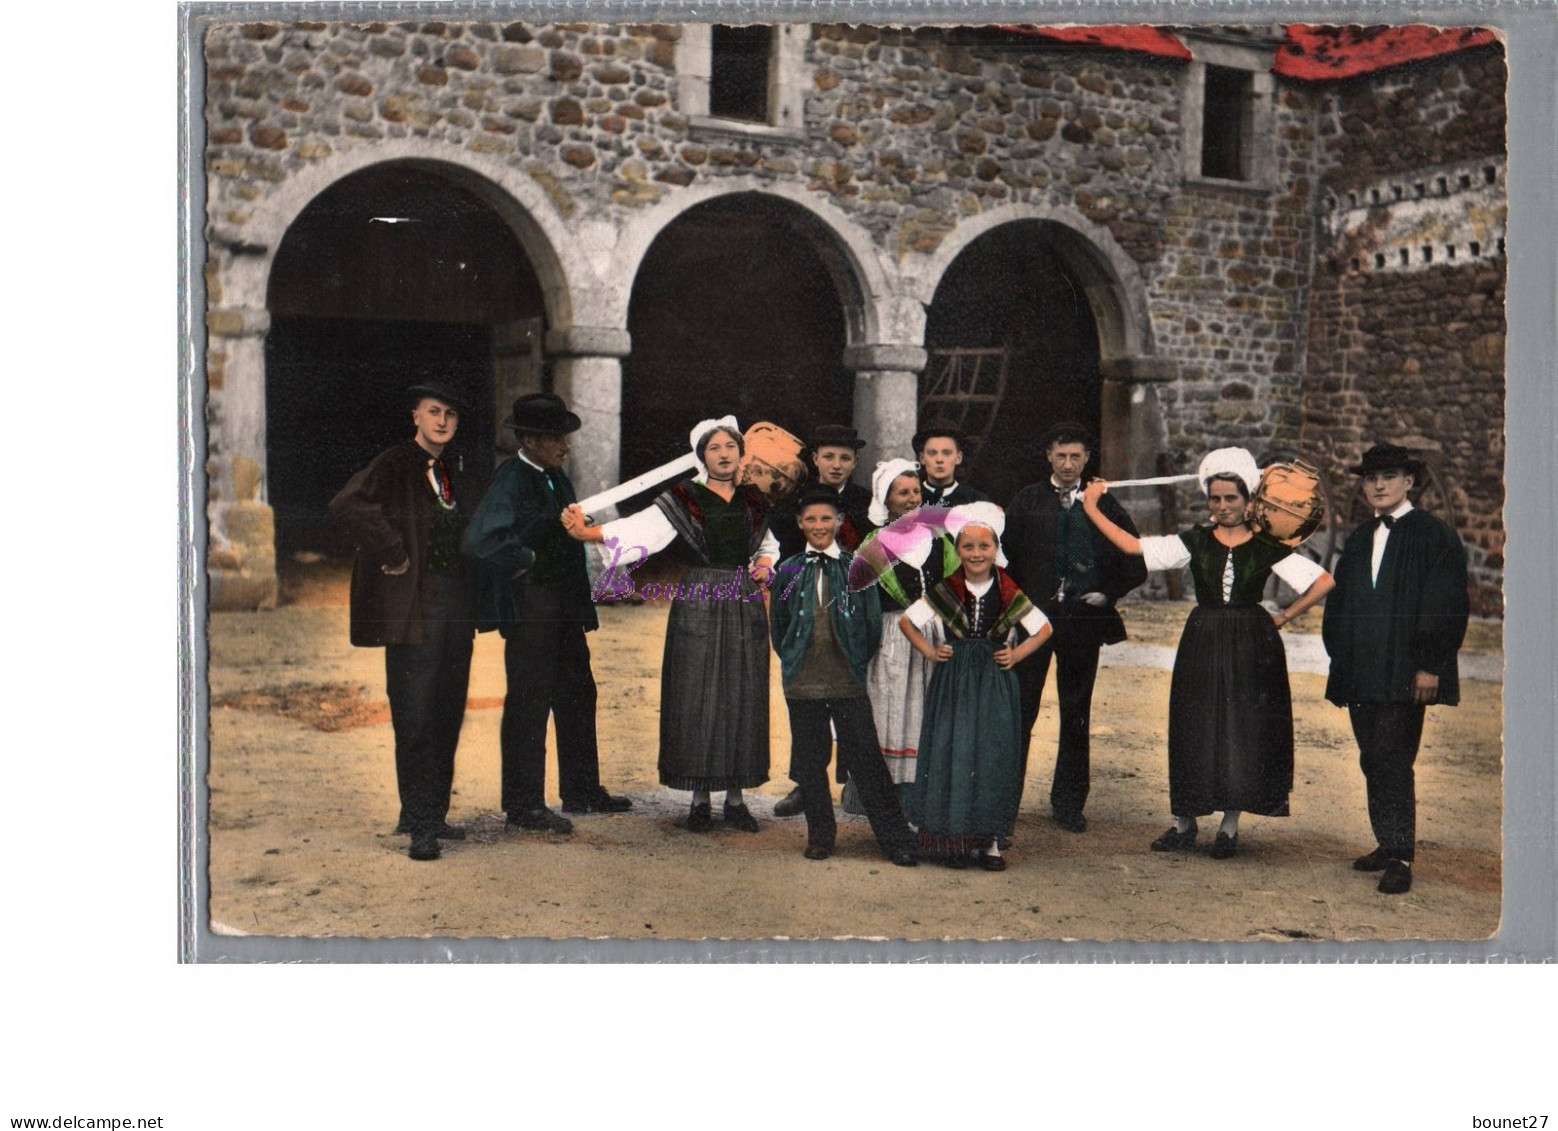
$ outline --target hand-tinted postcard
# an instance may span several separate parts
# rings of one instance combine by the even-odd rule
[[[1479,27],[1269,25],[1117,26],[245,21],[201,17],[192,46],[203,74],[209,737],[207,918],[216,935],[480,938],[1226,941],[1484,939],[1499,929],[1501,904],[1507,73],[1503,39]]]

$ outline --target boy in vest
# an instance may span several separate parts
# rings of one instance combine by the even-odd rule
[[[836,733],[840,765],[853,776],[874,835],[891,862],[902,867],[917,864],[915,839],[906,822],[898,794],[881,756],[865,680],[867,666],[880,641],[880,602],[874,587],[851,594],[846,583],[852,554],[838,547],[839,502],[836,490],[810,491],[799,501],[797,521],[806,540],[806,550],[779,563],[771,612],[772,641],[779,656],[792,734],[790,775],[800,788],[808,832],[805,858],[825,861],[832,853],[837,832],[828,772],[831,749],[830,723]]]

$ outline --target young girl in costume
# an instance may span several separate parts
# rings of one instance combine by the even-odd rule
[[[1196,817],[1222,810],[1223,817],[1209,854],[1221,860],[1235,855],[1241,812],[1286,817],[1293,775],[1293,729],[1290,686],[1279,629],[1324,598],[1335,584],[1328,573],[1287,546],[1253,531],[1248,522],[1250,499],[1261,478],[1252,455],[1242,448],[1209,452],[1198,469],[1213,524],[1194,527],[1178,535],[1135,538],[1101,513],[1097,502],[1108,488],[1103,480],[1093,480],[1083,491],[1084,512],[1111,542],[1126,553],[1142,554],[1149,571],[1191,567],[1197,602],[1187,622],[1177,650],[1170,691],[1168,749],[1171,811],[1175,823],[1150,845],[1154,851],[1188,850],[1197,840]],[[1270,614],[1259,604],[1269,576],[1274,573],[1302,595],[1284,610]]]
[[[1052,632],[1048,620],[999,567],[1005,562],[998,545],[1005,514],[994,503],[978,502],[951,508],[945,526],[954,539],[961,566],[907,608],[899,622],[900,631],[934,669],[926,696],[915,780],[909,792],[908,819],[920,829],[922,848],[943,857],[948,867],[965,868],[976,856],[981,866],[994,872],[1006,868],[999,841],[1011,835],[1021,792],[1020,690],[1012,667],[1041,646]],[[933,646],[924,634],[936,622],[948,642]],[[1019,627],[1026,636],[1015,645],[1009,641]]]

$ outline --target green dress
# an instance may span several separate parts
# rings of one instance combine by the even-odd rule
[[[1032,605],[1005,573],[997,570],[996,584],[980,599],[968,592],[961,567],[927,594],[925,599],[941,621],[954,653],[950,660],[936,664],[926,696],[915,778],[908,795],[908,819],[920,830],[922,847],[931,854],[962,854],[984,848],[997,839],[1011,836],[1018,809],[1022,774],[1019,689],[1015,672],[997,667],[993,656]]]

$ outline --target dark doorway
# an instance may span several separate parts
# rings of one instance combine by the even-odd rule
[[[327,519],[327,503],[345,481],[377,452],[412,435],[405,387],[423,379],[446,382],[463,391],[471,403],[450,452],[481,478],[495,462],[494,335],[497,328],[543,317],[539,280],[505,220],[474,194],[426,167],[388,164],[347,176],[319,195],[287,230],[271,271],[267,304],[273,318],[266,342],[267,491],[276,519],[278,553],[284,557],[299,551],[349,554],[351,541]]]
[[[938,287],[927,317],[926,343],[932,358],[921,381],[922,398],[940,371],[947,350],[1005,350],[1005,389],[984,441],[966,455],[964,479],[1003,505],[1022,487],[1049,474],[1048,465],[1034,440],[1050,425],[1068,419],[1082,422],[1097,434],[1100,422],[1099,344],[1095,319],[1080,282],[1067,268],[1055,245],[1057,226],[1040,221],[1020,221],[1001,226],[974,240],[951,264]],[[927,405],[921,416],[947,417],[946,405]],[[989,373],[998,362],[987,357],[982,363]]]
[[[621,472],[627,478],[687,452],[688,430],[701,419],[735,413],[743,429],[762,419],[776,423],[805,440],[816,424],[851,422],[854,374],[841,364],[846,342],[845,299],[821,255],[831,237],[821,223],[797,205],[760,194],[738,194],[691,208],[670,224],[651,245],[635,280],[629,313],[632,353],[624,362]]]

